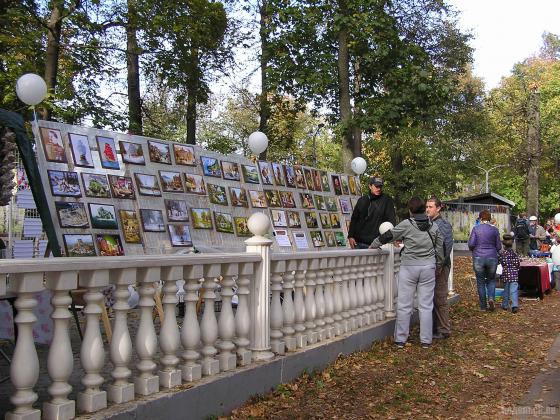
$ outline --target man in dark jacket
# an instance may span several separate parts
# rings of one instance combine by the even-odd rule
[[[526,213],[521,213],[517,219],[514,228],[513,228],[515,236],[516,248],[517,254],[523,256],[527,256],[529,249],[530,234],[529,229],[529,224]]]
[[[364,249],[368,248],[372,241],[379,236],[379,227],[382,223],[387,221],[395,225],[396,223],[396,218],[393,200],[382,192],[384,181],[378,177],[371,177],[368,185],[370,192],[359,199],[355,206],[352,214],[349,228],[348,239],[351,248]]]

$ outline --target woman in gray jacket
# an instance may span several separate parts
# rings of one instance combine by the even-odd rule
[[[433,329],[432,318],[433,303],[436,271],[440,271],[444,260],[443,238],[436,225],[431,223],[425,212],[425,201],[418,197],[413,197],[408,201],[409,218],[403,221],[393,228],[376,238],[371,244],[370,248],[378,248],[387,243],[399,240],[404,242],[404,248],[401,252],[401,263],[398,280],[397,317],[396,321],[394,339],[396,347],[403,348],[409,336],[410,318],[412,314],[414,295],[416,291],[418,298],[418,307],[420,319],[420,339],[422,347],[426,348],[431,345]]]

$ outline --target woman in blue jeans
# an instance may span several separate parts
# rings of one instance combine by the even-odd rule
[[[484,210],[479,213],[480,223],[473,228],[468,243],[469,248],[472,252],[473,256],[473,265],[477,281],[480,309],[493,311],[495,308],[494,304],[496,280],[496,270],[498,262],[498,253],[502,248],[499,232],[497,228],[490,224],[491,214],[488,210]]]

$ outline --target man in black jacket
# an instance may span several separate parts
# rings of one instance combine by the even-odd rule
[[[387,221],[395,225],[396,223],[396,218],[393,200],[382,192],[384,181],[378,177],[371,177],[368,184],[370,192],[359,199],[354,208],[351,218],[348,237],[348,241],[352,249],[367,249],[373,240],[379,236],[379,227],[382,223]]]

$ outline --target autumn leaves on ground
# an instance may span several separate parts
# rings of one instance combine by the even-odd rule
[[[542,301],[522,300],[520,312],[516,314],[498,309],[493,313],[479,312],[475,289],[470,285],[473,277],[471,259],[464,257],[455,259],[455,286],[462,300],[451,308],[453,335],[450,339],[436,342],[432,349],[422,349],[419,345],[417,327],[411,332],[412,343],[401,350],[396,349],[390,340],[374,343],[369,350],[342,357],[324,371],[305,374],[293,383],[279,385],[274,391],[263,397],[257,397],[231,414],[231,419],[264,418],[422,418],[503,418],[519,401],[541,370],[553,367],[545,362],[545,357],[560,329],[557,318],[560,301],[560,293],[554,291]]]

